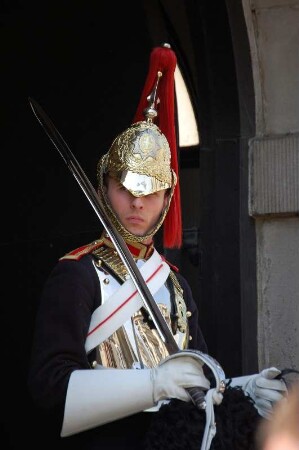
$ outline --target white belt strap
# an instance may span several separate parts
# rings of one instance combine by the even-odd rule
[[[213,391],[217,391],[214,389],[210,389],[206,394],[206,422],[205,427],[204,434],[202,439],[201,450],[209,450],[211,445],[211,443],[216,433],[216,427],[214,411],[213,400]]]
[[[116,292],[112,294],[110,298],[93,312],[85,345],[85,348],[87,353],[109,337],[115,331],[122,325],[137,311],[143,306],[142,300],[132,280],[128,279]],[[165,282],[169,274],[170,270],[168,264],[164,262],[158,252],[155,249],[153,254],[147,262],[141,267],[140,272],[148,287],[153,296]]]

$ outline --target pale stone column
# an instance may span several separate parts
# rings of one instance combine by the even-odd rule
[[[256,221],[257,254],[258,348],[260,369],[274,364],[279,367],[293,367],[299,369],[299,199],[299,0],[242,0],[250,44],[255,94],[256,116],[256,137],[249,142],[249,213]]]

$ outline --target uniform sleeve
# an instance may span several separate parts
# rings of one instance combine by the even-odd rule
[[[193,298],[192,292],[190,286],[185,278],[180,274],[176,274],[178,278],[183,289],[183,294],[187,309],[192,314],[188,320],[189,328],[189,334],[191,338],[189,342],[189,348],[192,349],[199,350],[205,353],[208,353],[208,348],[201,330],[199,324],[198,309],[196,304]]]
[[[94,268],[88,256],[79,261],[63,261],[59,262],[48,279],[43,290],[36,318],[31,360],[28,381],[29,390],[33,399],[39,407],[45,409],[64,408],[65,400],[69,378],[72,372],[77,369],[85,369],[89,367],[84,345],[92,312],[100,302],[100,294],[99,283],[96,283],[97,276]]]

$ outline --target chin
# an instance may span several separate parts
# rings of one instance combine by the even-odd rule
[[[139,238],[141,238],[145,236],[145,233],[138,233],[134,231],[130,231],[131,234]]]
[[[131,227],[126,227],[129,232],[134,235],[140,237],[145,236],[147,232],[146,230],[140,230],[140,228],[139,227],[135,227],[129,226]]]

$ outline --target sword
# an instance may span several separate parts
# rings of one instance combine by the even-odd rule
[[[161,313],[136,264],[124,240],[111,222],[106,212],[96,191],[67,144],[48,116],[37,102],[33,98],[29,97],[29,102],[34,114],[48,136],[56,148],[83,191],[113,243],[135,286],[144,304],[148,310],[155,326],[170,355],[180,350],[176,341]],[[195,405],[202,409],[204,406],[203,392],[197,388],[187,388]]]

